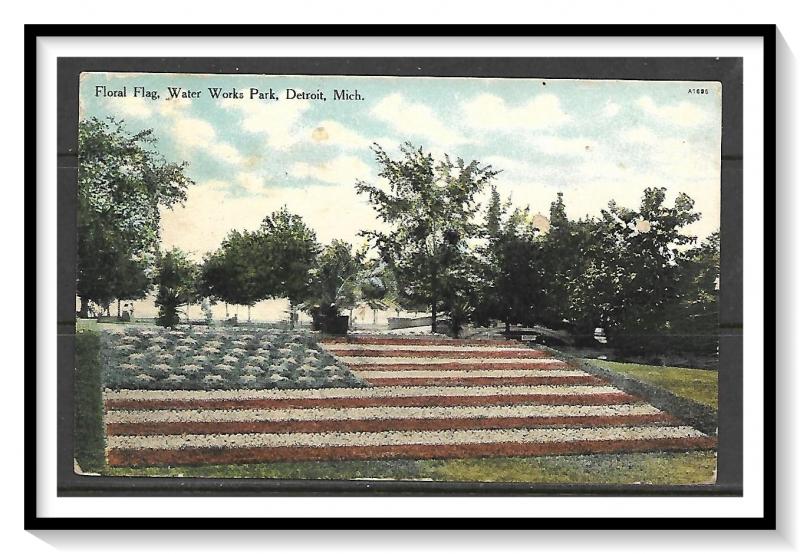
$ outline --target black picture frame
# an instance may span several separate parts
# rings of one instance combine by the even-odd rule
[[[764,41],[765,266],[764,453],[764,518],[602,519],[509,519],[491,525],[511,529],[552,528],[617,529],[634,528],[671,529],[775,528],[775,239],[774,218],[775,196],[775,106],[776,28],[771,25],[629,25],[397,26],[393,25],[359,26],[195,26],[136,26],[30,25],[25,28],[25,102],[26,234],[26,275],[36,275],[36,95],[36,41],[38,37],[63,36],[89,37],[154,35],[165,36],[446,36],[546,36],[649,37],[658,36],[761,37]],[[518,484],[375,482],[320,482],[278,480],[260,484],[250,480],[210,479],[137,479],[135,484],[119,482],[118,478],[93,478],[90,487],[71,471],[71,398],[59,392],[59,494],[164,496],[177,494],[268,495],[500,495],[551,494],[564,491],[564,487]],[[37,515],[36,448],[36,350],[35,323],[29,320],[26,324],[25,413],[25,525],[26,529],[165,528],[196,529],[223,528],[240,529],[291,528],[293,524],[255,519],[119,518],[107,519],[42,518]],[[255,59],[158,59],[154,58],[94,59],[69,59],[59,63],[58,103],[71,94],[77,96],[76,75],[82,70],[227,72],[233,64],[244,74]],[[63,223],[74,219],[74,202],[63,192],[62,179],[70,179],[59,170],[59,366],[73,359],[67,333],[70,313],[74,323],[74,279],[69,278],[70,233],[61,232]],[[738,482],[726,487],[646,487],[581,486],[582,495],[741,495],[741,463],[739,459]],[[271,72],[311,73],[384,74],[379,71],[360,73],[348,59],[291,59],[271,59]],[[384,59],[395,65],[392,74],[454,75],[460,73],[457,60],[442,58]],[[692,80],[692,67],[672,75],[667,68],[660,77],[629,65],[634,58],[593,60],[606,65],[604,74],[595,78],[631,78],[631,74],[649,78]],[[730,133],[723,137],[723,174],[729,165],[734,173],[738,164],[738,199],[726,209],[741,214],[741,119],[739,115],[738,148]],[[381,521],[381,528],[476,528],[482,525],[469,519],[445,519],[427,520]],[[729,397],[738,401],[739,421],[729,424],[721,420],[720,434],[726,433],[741,453],[741,372],[737,382],[729,383]],[[741,330],[741,293],[729,299],[721,317],[733,328]],[[546,74],[554,78],[576,76],[575,59],[552,59]],[[71,111],[59,108],[58,145],[70,144]],[[729,263],[741,265],[741,228],[738,237],[728,243],[740,245],[728,257]],[[317,528],[342,528],[343,522],[330,519],[313,521]],[[71,388],[71,375],[59,369],[59,390]],[[499,59],[485,65],[486,76],[515,76],[511,74],[497,75]],[[698,64],[695,80],[719,80],[705,69]],[[32,306],[37,300],[29,286],[25,300]],[[481,67],[472,62],[472,76],[481,75]],[[547,59],[540,59],[538,68],[546,67]],[[741,332],[731,335],[741,343]],[[70,155],[59,147],[59,156]],[[58,164],[68,173],[68,164]],[[723,198],[723,220],[727,217]],[[737,289],[741,291],[741,272]]]

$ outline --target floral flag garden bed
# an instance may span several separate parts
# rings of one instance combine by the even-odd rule
[[[716,447],[716,440],[606,382],[544,352],[505,342],[415,338],[359,337],[317,344],[309,334],[275,330],[207,332],[185,331],[136,331],[108,339],[105,401],[108,463],[113,466],[246,463],[275,461],[474,457],[708,449]]]

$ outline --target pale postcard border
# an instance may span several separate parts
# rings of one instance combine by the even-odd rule
[[[613,517],[703,518],[712,517],[762,517],[764,513],[764,202],[763,39],[759,37],[447,37],[336,38],[328,37],[41,37],[37,38],[37,302],[36,325],[37,361],[37,517],[243,517],[372,517],[540,517],[544,518]],[[56,65],[58,57],[95,57],[99,52],[105,57],[361,57],[365,52],[378,57],[631,57],[632,52],[638,57],[740,57],[744,58],[743,136],[744,176],[743,204],[748,207],[748,217],[743,219],[743,251],[744,291],[743,321],[747,322],[747,338],[744,342],[743,405],[743,497],[447,497],[159,497],[157,501],[149,498],[107,497],[57,497],[56,492],[56,336],[51,330],[56,317],[56,163]]]

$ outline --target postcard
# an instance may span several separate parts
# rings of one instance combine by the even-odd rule
[[[82,475],[420,481],[566,484],[691,485],[715,483],[717,463],[717,377],[719,369],[720,169],[722,87],[719,82],[676,81],[89,72],[80,77],[75,380],[75,472]]]

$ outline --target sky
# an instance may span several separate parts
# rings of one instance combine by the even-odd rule
[[[558,192],[563,192],[569,217],[597,216],[612,198],[620,205],[637,208],[645,187],[666,187],[668,203],[681,191],[692,197],[703,217],[688,230],[702,238],[719,228],[720,192],[721,85],[714,82],[451,78],[86,73],[81,76],[80,117],[113,117],[124,120],[129,131],[153,128],[159,150],[168,161],[188,161],[186,173],[194,182],[184,206],[162,211],[162,239],[165,247],[179,246],[200,260],[205,253],[214,250],[231,229],[256,229],[263,218],[284,205],[304,218],[323,244],[337,238],[360,244],[359,230],[379,228],[374,211],[353,187],[357,179],[381,185],[371,144],[376,142],[394,156],[406,140],[440,157],[445,153],[502,170],[495,180],[500,194],[517,205],[546,215]],[[195,98],[169,99],[168,86],[200,92]],[[245,98],[211,98],[209,87],[241,93]],[[273,302],[254,308],[254,317],[282,310]],[[352,100],[334,100],[335,90],[357,91]],[[251,88],[274,93],[275,99],[250,97]],[[287,89],[312,95],[312,99],[287,99]],[[124,87],[127,97],[105,96]],[[150,96],[134,96],[134,87],[142,87]]]

